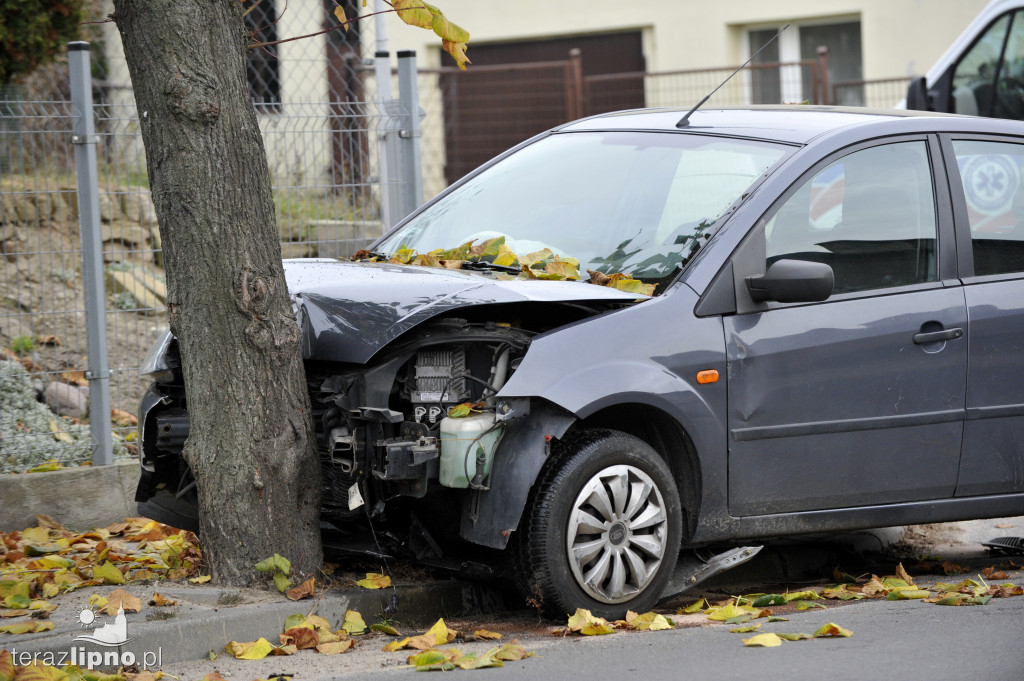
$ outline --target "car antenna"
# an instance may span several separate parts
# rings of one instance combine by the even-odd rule
[[[771,38],[744,63],[731,74],[711,92],[707,95],[692,109],[688,112],[677,122],[676,127],[683,128],[688,126],[690,116],[705,103],[724,85],[741,70],[747,66],[766,48],[782,34],[791,24],[787,24],[781,29]]]

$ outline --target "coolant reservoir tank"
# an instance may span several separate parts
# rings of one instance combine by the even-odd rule
[[[482,480],[490,473],[493,455],[503,431],[503,425],[496,426],[494,413],[486,412],[461,418],[444,417],[440,423],[441,451],[439,471],[439,480],[442,485],[455,488],[468,488],[470,482],[477,474],[479,457],[483,458]]]

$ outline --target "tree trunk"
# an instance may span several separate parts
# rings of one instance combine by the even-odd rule
[[[276,552],[290,559],[295,569],[311,576],[323,560],[318,525],[321,485],[300,348],[300,336],[285,285],[268,165],[245,74],[246,36],[238,0],[115,0],[115,15],[135,92],[153,197],[159,221],[167,279],[169,323],[181,350],[191,430],[183,453],[194,474],[199,494],[201,546],[215,581],[230,585],[248,585],[255,579],[254,564]]]

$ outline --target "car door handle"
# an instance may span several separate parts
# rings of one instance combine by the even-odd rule
[[[913,338],[914,344],[922,344],[945,341],[959,338],[963,336],[963,328],[952,328],[944,330],[932,332],[925,332],[914,334]]]

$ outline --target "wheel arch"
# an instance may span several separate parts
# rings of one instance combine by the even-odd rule
[[[599,428],[614,430],[630,434],[644,441],[662,456],[668,464],[677,486],[683,513],[684,542],[694,534],[700,509],[701,491],[701,466],[695,445],[685,428],[667,412],[647,404],[632,402],[605,407],[590,414],[573,425],[570,431]]]

